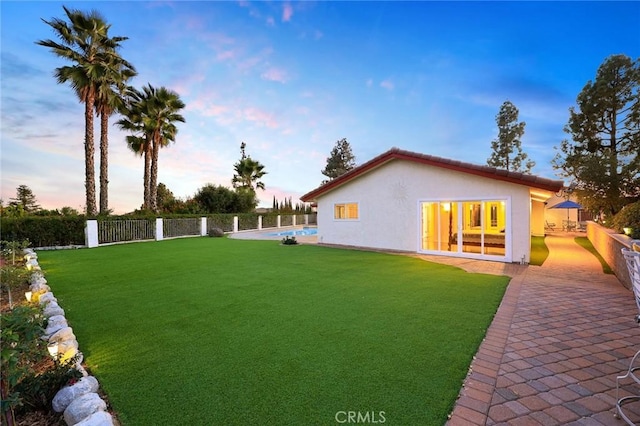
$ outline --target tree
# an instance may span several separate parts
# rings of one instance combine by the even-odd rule
[[[209,213],[246,213],[252,211],[256,205],[254,192],[243,188],[240,188],[235,191],[223,186],[217,186],[212,184],[208,184],[200,188],[193,198],[201,207],[204,212]]]
[[[108,136],[109,118],[113,112],[122,108],[124,103],[123,97],[126,89],[127,89],[126,82],[137,74],[134,67],[126,61],[121,58],[115,51],[111,52],[107,51],[105,54],[105,72],[99,80],[96,93],[95,105],[96,113],[100,118],[100,179],[99,210],[100,214],[108,214],[109,210],[108,205]]]
[[[164,183],[159,183],[157,189],[157,199],[156,203],[160,212],[173,213],[177,206],[178,202],[173,193],[167,187]]]
[[[21,208],[27,213],[34,213],[42,208],[37,203],[36,198],[32,190],[28,186],[24,185],[19,185],[16,190],[16,197],[11,199],[10,206],[13,206],[17,208]]]
[[[325,169],[321,171],[323,175],[327,176],[330,179],[322,182],[325,183],[338,177],[354,168],[356,164],[355,162],[355,158],[350,145],[346,138],[337,141],[330,155],[327,159],[327,163]]]
[[[234,188],[243,188],[254,192],[254,195],[257,189],[265,189],[264,183],[260,180],[267,172],[263,171],[265,166],[245,154],[245,149],[246,145],[243,141],[241,144],[241,158],[238,162],[234,164],[234,169],[235,173],[232,179],[232,184]]]
[[[115,52],[125,37],[117,37],[109,38],[108,33],[110,26],[98,12],[94,11],[87,13],[81,11],[69,9],[63,6],[68,22],[58,18],[54,18],[49,21],[42,21],[52,27],[56,35],[62,41],[59,43],[50,39],[37,41],[39,45],[50,48],[55,55],[70,61],[74,65],[56,68],[54,74],[59,84],[69,82],[79,99],[85,106],[85,135],[84,139],[85,161],[85,177],[86,209],[88,215],[96,215],[96,209],[94,157],[93,111],[99,83],[107,73],[106,65],[111,54]]]
[[[499,112],[496,116],[496,120],[498,127],[498,138],[492,141],[491,147],[493,151],[486,163],[490,166],[507,170],[530,174],[536,163],[528,159],[527,154],[522,151],[521,140],[526,124],[525,122],[518,122],[519,111],[514,104],[507,100],[501,106]]]
[[[127,97],[123,111],[125,117],[116,123],[124,130],[132,131],[134,135],[127,136],[127,143],[130,148],[145,158],[144,189],[144,199],[143,208],[157,213],[157,178],[159,150],[174,141],[178,131],[175,122],[185,122],[184,117],[177,112],[186,106],[177,93],[164,87],[156,88],[149,84],[140,91],[131,87],[127,92]]]
[[[594,81],[588,81],[576,99],[577,106],[569,109],[570,116],[564,131],[571,135],[571,140],[563,140],[553,161],[554,168],[560,171],[559,175],[574,180],[578,197],[584,207],[593,212],[614,215],[633,198],[640,196],[640,59],[635,61],[624,55],[614,55],[607,58],[599,67]]]

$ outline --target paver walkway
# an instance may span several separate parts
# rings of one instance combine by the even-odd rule
[[[633,319],[637,309],[631,292],[622,286],[614,276],[603,274],[600,264],[594,256],[573,241],[573,236],[548,236],[546,242],[551,254],[542,267],[511,265],[453,259],[446,262],[474,272],[501,273],[513,276],[496,315],[474,360],[448,424],[452,426],[465,425],[625,425],[615,415],[616,376],[626,372],[630,359],[640,347],[640,329]],[[629,404],[634,421],[640,423],[640,404]],[[630,384],[627,389],[640,394],[640,389]],[[431,260],[444,261],[430,256],[421,256]]]

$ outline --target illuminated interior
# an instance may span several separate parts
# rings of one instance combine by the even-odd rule
[[[442,200],[444,201],[421,202],[421,221],[422,227],[421,250],[428,251],[462,253],[474,253],[483,255],[506,256],[506,200],[486,200],[452,201]]]

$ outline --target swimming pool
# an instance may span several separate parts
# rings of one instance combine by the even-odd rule
[[[279,232],[266,234],[266,235],[271,236],[312,236],[317,235],[317,228],[304,228],[302,229],[298,229]]]

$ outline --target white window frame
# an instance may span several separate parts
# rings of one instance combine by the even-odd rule
[[[417,245],[417,252],[421,253],[439,255],[454,257],[461,257],[488,260],[495,260],[508,262],[512,262],[512,241],[511,241],[513,229],[511,219],[512,200],[510,196],[487,196],[483,197],[477,197],[435,198],[419,199],[417,203],[418,220]],[[460,246],[457,252],[450,252],[438,250],[426,250],[422,248],[422,235],[423,229],[422,208],[421,210],[422,203],[441,203],[445,202],[456,203],[460,203],[458,207],[459,211],[462,211],[462,202],[478,202],[483,205],[489,201],[505,202],[505,255],[478,254],[474,253],[463,252]],[[464,218],[463,213],[457,217],[458,225],[459,238],[461,238],[462,228]],[[480,215],[484,220],[484,211]]]

